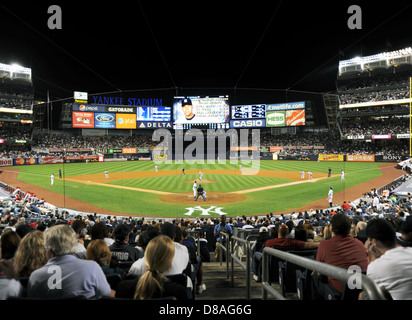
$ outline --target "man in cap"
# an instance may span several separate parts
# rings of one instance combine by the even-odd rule
[[[192,120],[195,116],[195,114],[193,112],[193,107],[191,99],[190,99],[187,98],[182,100],[182,112],[183,112],[186,119],[187,120]]]
[[[405,220],[401,222],[400,229],[400,234],[397,234],[397,243],[402,246],[405,247],[412,247],[412,216],[408,216]]]
[[[408,247],[404,247],[397,245],[395,228],[388,220],[381,218],[377,218],[369,221],[366,227],[367,240],[365,246],[368,256],[369,263],[367,269],[367,276],[371,278],[378,286],[388,291],[392,299],[397,300],[410,300],[412,291],[412,248]]]

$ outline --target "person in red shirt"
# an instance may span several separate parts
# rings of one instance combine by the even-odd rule
[[[299,240],[297,240],[293,238],[287,238],[287,236],[289,232],[289,228],[285,225],[284,224],[279,226],[278,233],[278,238],[271,239],[266,242],[265,247],[286,247],[291,250],[310,249],[318,248],[319,242],[307,242]]]
[[[345,201],[344,201],[341,207],[342,207],[343,210],[346,211],[350,209],[351,209],[351,208],[350,204]]]
[[[343,213],[336,213],[331,220],[332,236],[330,239],[321,241],[318,247],[316,260],[327,264],[346,269],[355,265],[359,266],[362,271],[366,270],[368,265],[368,260],[366,250],[363,243],[349,234],[351,227],[351,221],[347,215]],[[326,281],[325,277],[321,277],[319,273],[313,271],[312,278],[312,299],[316,300],[320,299],[324,299],[325,291],[325,286],[329,283],[333,288],[339,292],[342,292],[344,284],[330,277],[328,277]]]

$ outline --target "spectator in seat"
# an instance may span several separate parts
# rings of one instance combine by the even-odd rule
[[[114,292],[112,291],[100,266],[94,261],[79,259],[74,255],[77,243],[77,236],[74,230],[67,224],[59,224],[51,227],[44,232],[45,241],[44,242],[48,262],[42,267],[32,272],[29,278],[27,292],[29,297],[34,298],[58,298],[81,297],[88,299],[98,299],[104,296],[114,296]]]
[[[230,236],[232,233],[232,228],[226,221],[226,216],[222,214],[220,223],[216,224],[214,228],[214,236],[216,240],[215,253],[215,261],[218,261],[219,259],[220,245],[222,244],[220,243],[221,237],[220,232],[224,232],[228,234]],[[224,244],[226,240],[225,241],[226,237],[225,236],[222,240],[223,245]]]
[[[103,239],[108,246],[112,245],[114,243],[114,239],[109,236],[109,232],[108,228],[106,224],[102,222],[97,222],[91,227],[90,232],[91,240],[99,239]]]
[[[189,264],[189,253],[187,248],[179,243],[173,242],[175,249],[174,258],[171,265],[170,269],[165,272],[166,275],[178,274],[183,273],[188,268]],[[142,275],[145,271],[145,264],[144,259],[139,259],[132,265],[129,271],[129,275]],[[175,225],[169,222],[164,222],[161,227],[161,234],[165,235],[174,240],[176,233],[175,229]],[[152,239],[147,244],[154,240]],[[146,253],[147,246],[145,251]]]
[[[407,247],[412,247],[412,216],[408,216],[405,220],[400,223],[400,234],[397,234],[397,243],[402,246]]]
[[[103,271],[105,275],[118,274],[122,276],[125,274],[124,270],[120,268],[115,266],[111,267],[112,258],[112,254],[109,248],[105,242],[101,239],[97,239],[91,241],[88,246],[86,252],[86,260],[92,260],[99,264]]]
[[[29,277],[33,271],[38,269],[46,264],[47,262],[46,254],[44,248],[44,235],[42,231],[37,230],[33,230],[24,236],[20,242],[17,250],[15,254],[13,266],[16,278],[21,277]]]
[[[367,223],[363,221],[359,221],[356,225],[355,232],[355,238],[359,240],[363,243],[365,243],[367,239],[366,234],[366,227]]]
[[[385,219],[378,218],[369,221],[366,228],[367,239],[365,246],[368,256],[369,264],[367,268],[367,276],[373,279],[377,285],[388,291],[393,300],[412,300],[412,248],[397,245],[395,229],[392,224]]]
[[[134,261],[138,260],[143,256],[139,250],[132,246],[128,244],[129,238],[130,228],[125,224],[119,224],[115,229],[113,234],[115,241],[109,248],[113,256],[116,257],[117,261]]]
[[[16,251],[21,240],[21,238],[16,231],[14,231],[10,228],[6,228],[1,235],[0,241],[1,251],[1,259],[12,260],[14,257]]]
[[[324,240],[319,243],[316,260],[327,264],[345,269],[355,265],[359,266],[362,271],[366,270],[368,263],[366,251],[362,242],[354,238],[349,234],[351,229],[351,220],[343,213],[336,213],[331,220],[331,226],[332,236],[329,240]],[[324,299],[325,293],[325,286],[329,284],[338,292],[342,293],[343,287],[343,283],[330,277],[326,279],[317,272],[312,272],[312,300],[320,300]]]
[[[259,233],[258,237],[254,243],[251,248],[252,261],[252,265],[253,279],[258,282],[261,282],[261,267],[260,263],[262,258],[263,253],[262,252],[264,247],[267,240],[271,239],[271,236],[268,231],[267,227],[263,226],[259,228]]]
[[[179,284],[171,282],[166,276],[167,271],[171,268],[172,262],[175,258],[175,246],[172,239],[168,236],[164,235],[159,235],[152,239],[146,247],[144,259],[144,271],[142,275],[134,279],[121,281],[116,292],[116,297],[140,299],[149,299],[170,297],[174,297],[178,300],[187,300],[188,298],[186,288]]]
[[[279,226],[278,231],[278,238],[270,239],[266,242],[265,247],[283,247],[292,250],[309,249],[313,249],[318,248],[319,242],[310,242],[299,240],[292,238],[288,238],[287,236],[289,232],[289,228],[284,224]],[[302,228],[304,233],[306,234],[306,231]]]
[[[78,240],[75,253],[77,257],[82,259],[86,259],[86,248],[84,244],[84,232],[87,231],[85,222],[79,218],[74,220],[71,224],[71,226],[76,233]]]

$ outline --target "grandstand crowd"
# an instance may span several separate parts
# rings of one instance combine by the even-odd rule
[[[0,244],[1,256],[0,299],[17,299],[21,298],[42,299],[64,298],[101,299],[107,297],[126,299],[154,299],[172,296],[179,300],[194,299],[207,288],[201,277],[208,262],[219,260],[221,241],[219,231],[232,235],[239,230],[259,230],[259,235],[253,245],[251,254],[253,277],[257,282],[261,281],[261,258],[263,248],[267,247],[299,250],[318,249],[316,260],[344,268],[357,264],[381,286],[386,289],[386,298],[397,300],[412,299],[411,269],[412,263],[412,195],[405,198],[388,193],[382,195],[373,189],[364,193],[358,202],[340,204],[330,208],[277,215],[270,213],[263,216],[206,217],[168,219],[102,215],[98,213],[84,214],[53,210],[41,199],[19,196],[19,193],[11,193],[12,199],[0,201]],[[50,276],[48,268],[57,264],[65,275],[76,269],[76,276],[65,278],[61,290],[52,290],[47,285]],[[322,286],[332,286],[338,292],[342,292],[342,284],[330,279],[314,286],[319,290],[313,293],[312,299],[322,299]],[[392,254],[397,257],[396,261],[386,261]]]

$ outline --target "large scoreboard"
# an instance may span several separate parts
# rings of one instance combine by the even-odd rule
[[[207,129],[249,128],[270,127],[281,127],[302,126],[306,125],[306,102],[293,102],[273,104],[258,104],[230,105],[228,96],[209,97],[191,96],[174,97],[173,107],[163,106],[141,106],[119,105],[108,105],[73,103],[72,114],[72,128],[102,129],[155,129],[160,128],[185,130],[194,128]]]

